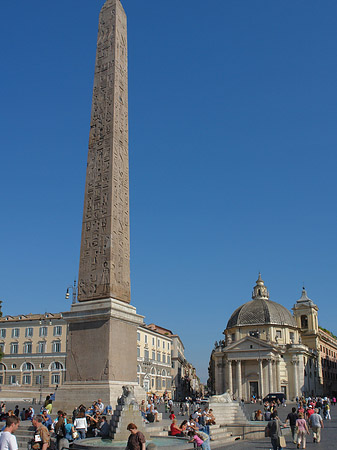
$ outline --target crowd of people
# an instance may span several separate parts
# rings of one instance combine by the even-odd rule
[[[268,402],[264,404],[264,414],[261,410],[255,411],[256,420],[265,420],[269,422],[266,428],[266,436],[270,436],[273,450],[281,450],[285,445],[282,434],[282,427],[290,426],[292,439],[297,448],[306,448],[307,437],[312,430],[313,443],[319,443],[321,440],[321,431],[324,427],[324,420],[331,420],[331,405],[335,406],[336,402],[335,396],[331,399],[318,397],[311,397],[305,398],[296,398],[296,407],[293,407],[291,412],[287,416],[285,423],[284,425],[278,417],[277,406],[277,402]]]
[[[210,426],[216,424],[214,415],[212,409],[205,407],[204,409],[197,407],[192,414],[188,415],[179,425],[173,408],[170,412],[169,417],[171,421],[169,435],[177,437],[188,437],[190,438],[189,442],[193,442],[197,448],[200,447],[206,450],[210,450]],[[181,407],[178,414],[185,415],[185,410],[181,411]]]
[[[13,434],[19,425],[20,421],[31,420],[36,431],[31,446],[32,450],[46,450],[50,448],[51,436],[55,439],[57,450],[68,448],[74,440],[83,439],[91,437],[109,438],[110,432],[109,417],[113,413],[111,405],[105,406],[100,398],[88,407],[82,404],[74,409],[70,418],[64,411],[57,411],[56,418],[52,419],[52,411],[53,393],[46,398],[39,414],[36,414],[33,406],[20,410],[17,404],[13,410],[6,411],[6,404],[1,402],[0,411],[2,420],[6,420],[6,424],[1,431],[0,442],[0,447],[12,450],[18,450],[13,443],[15,438]],[[265,402],[262,408],[254,412],[255,420],[268,422],[265,432],[270,437],[273,450],[281,450],[285,445],[282,429],[286,426],[290,426],[293,443],[299,448],[306,448],[307,437],[312,431],[313,443],[319,443],[321,439],[321,431],[324,427],[324,420],[331,420],[331,407],[336,406],[336,398],[318,397],[296,398],[296,404],[288,415],[284,423],[279,419],[277,409],[284,404],[278,400]],[[160,417],[158,406],[163,403],[171,421],[169,435],[175,437],[186,437],[197,449],[210,450],[210,426],[215,425],[216,421],[212,410],[207,407],[201,408],[200,403],[188,398],[181,402],[174,404],[171,399],[152,395],[147,400],[143,400],[140,405],[140,412],[145,423],[159,421]],[[133,422],[127,426],[130,433],[128,449],[145,448],[145,438]],[[178,416],[183,416],[179,423],[175,411],[175,407]],[[6,442],[3,447],[1,441]]]
[[[33,415],[32,424],[35,428],[34,437],[30,443],[30,448],[33,450],[47,450],[51,448],[51,435],[49,430],[44,424],[43,414]],[[0,436],[0,448],[3,450],[18,450],[18,444],[15,436],[15,432],[18,428],[21,420],[15,415],[6,417],[6,424]],[[57,445],[59,449],[64,449],[69,448],[69,442],[67,442],[67,434],[71,435],[74,431],[76,424],[72,425],[62,414],[59,414],[53,425],[56,438]],[[130,433],[126,448],[128,450],[145,450],[145,436],[137,430],[137,426],[131,422],[127,427]],[[82,422],[80,420],[80,428],[82,426]]]

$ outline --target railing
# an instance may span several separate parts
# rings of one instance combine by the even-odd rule
[[[258,439],[264,436],[264,431],[266,426],[268,422],[262,421],[257,423],[252,422],[248,424],[235,424],[225,425],[225,428],[227,428],[227,431],[231,432],[233,436],[237,436],[243,440],[248,439]],[[284,434],[288,434],[291,427],[285,427],[281,429],[283,433],[285,430]]]

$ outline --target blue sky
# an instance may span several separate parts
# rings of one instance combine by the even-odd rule
[[[155,1],[123,0],[128,17],[129,76],[129,127],[132,303],[147,323],[154,322],[171,329],[182,337],[188,359],[195,365],[202,380],[206,382],[209,357],[215,340],[220,339],[230,315],[237,306],[249,300],[259,270],[268,287],[272,298],[290,309],[299,297],[304,282],[310,297],[319,305],[319,324],[336,333],[336,210],[337,10],[336,1],[211,0]],[[2,3],[0,35],[2,44],[1,97],[1,268],[1,293],[4,314],[68,310],[71,304],[64,299],[65,288],[77,277],[92,89],[99,10],[104,1],[74,0],[51,2],[33,0]]]

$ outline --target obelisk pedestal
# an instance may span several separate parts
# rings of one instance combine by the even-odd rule
[[[110,404],[114,408],[122,392],[122,385],[134,385],[136,399],[139,401],[145,397],[145,391],[137,384],[137,327],[143,323],[143,316],[136,314],[136,308],[124,302],[110,298],[103,300],[97,300],[73,304],[70,312],[64,312],[63,316],[68,324],[68,334],[66,368],[66,381],[57,392],[54,408],[70,412],[81,403],[87,406],[97,399],[102,398],[105,405]]]

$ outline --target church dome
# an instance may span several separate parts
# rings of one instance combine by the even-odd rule
[[[283,306],[275,302],[269,300],[269,293],[259,273],[259,277],[254,288],[252,296],[253,300],[246,303],[237,308],[231,316],[227,324],[227,329],[237,326],[250,325],[262,325],[266,324],[279,325],[284,325],[293,327],[297,327],[296,322],[290,311]]]

